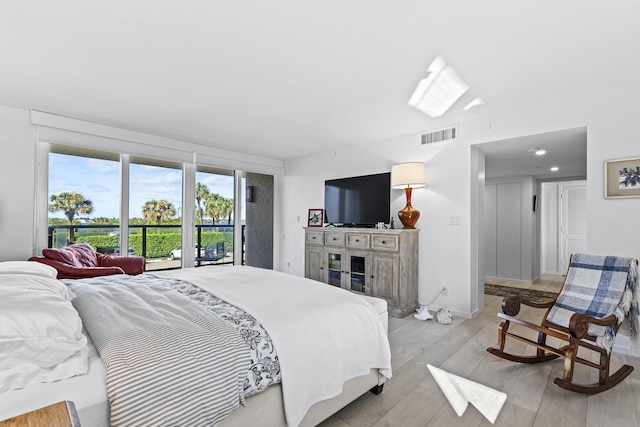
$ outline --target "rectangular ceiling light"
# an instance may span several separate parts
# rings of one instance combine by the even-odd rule
[[[437,57],[431,64],[428,69],[428,76],[420,81],[409,101],[409,105],[423,112],[433,118],[442,116],[469,88],[459,77],[453,68],[447,65],[441,57]]]

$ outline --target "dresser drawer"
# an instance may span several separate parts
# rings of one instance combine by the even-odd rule
[[[320,231],[307,231],[306,234],[306,242],[309,244],[323,245],[323,242],[324,232]]]
[[[324,236],[325,240],[324,241],[325,245],[340,246],[344,246],[345,244],[345,233],[341,232],[325,232]]]
[[[396,235],[391,235],[373,234],[371,238],[371,249],[390,251],[398,251],[399,245],[399,237]]]
[[[370,245],[370,234],[354,233],[348,233],[346,239],[346,246],[350,248],[368,249]]]

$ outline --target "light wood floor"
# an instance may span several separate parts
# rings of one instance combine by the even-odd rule
[[[562,360],[533,365],[519,364],[501,359],[486,352],[486,348],[496,344],[499,320],[496,315],[500,308],[501,297],[485,295],[485,309],[475,318],[470,320],[454,317],[452,325],[441,325],[433,320],[421,321],[410,316],[400,319],[390,317],[389,334],[392,353],[393,378],[386,383],[382,395],[367,393],[323,423],[322,427],[372,426],[487,427],[492,425],[470,404],[461,418],[457,416],[427,369],[427,363],[457,375],[483,384],[506,393],[508,397],[494,425],[514,427],[527,426],[545,427],[550,426],[574,427],[585,426],[602,426],[631,427],[640,425],[640,359],[615,353],[612,357],[612,372],[624,363],[635,366],[635,371],[619,385],[598,395],[588,396],[564,390],[553,383],[553,379],[562,375]],[[539,288],[543,290],[558,290],[563,278],[545,277],[538,283],[531,285],[504,283],[498,284]],[[520,314],[529,321],[538,321],[542,316],[538,309],[524,308]],[[507,351],[532,353],[533,349],[512,340],[507,345]],[[587,367],[576,370],[576,380],[583,378],[597,378]],[[584,379],[583,383],[594,382],[590,379]]]

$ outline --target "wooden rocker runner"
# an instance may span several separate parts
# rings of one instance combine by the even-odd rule
[[[612,375],[609,374],[611,350],[621,323],[624,319],[628,319],[631,340],[636,340],[639,332],[638,321],[638,260],[630,258],[573,254],[563,288],[556,299],[541,303],[529,301],[517,296],[506,296],[502,303],[503,313],[497,313],[502,320],[498,332],[498,346],[486,349],[490,353],[508,360],[524,363],[538,363],[564,356],[564,378],[555,378],[554,383],[565,389],[586,394],[594,394],[607,390],[620,382],[633,371],[633,367],[625,364]],[[599,382],[591,384],[577,384],[573,382],[574,369],[576,362],[599,370]],[[507,335],[537,348],[535,356],[514,355],[504,351]],[[515,317],[519,313],[521,304],[536,308],[548,309],[541,323],[537,325]],[[509,331],[512,322],[538,332],[537,342]],[[599,353],[599,364],[577,356],[579,347]],[[558,338],[568,344],[558,348],[548,345],[546,341],[547,336]]]

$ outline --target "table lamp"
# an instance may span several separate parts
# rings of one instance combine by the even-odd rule
[[[392,166],[391,175],[391,186],[395,189],[405,189],[406,199],[406,206],[398,212],[399,218],[405,228],[415,228],[415,225],[419,218],[420,212],[412,207],[411,200],[412,189],[426,186],[424,163],[418,162],[408,162]]]

